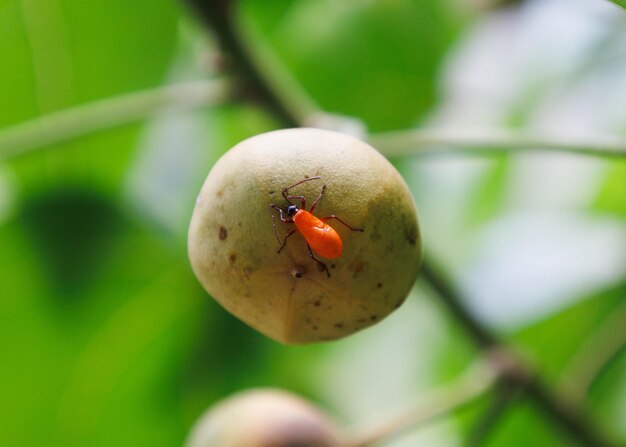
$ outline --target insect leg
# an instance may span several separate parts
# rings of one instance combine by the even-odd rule
[[[297,228],[295,228],[286,234],[281,245],[280,246],[277,252],[277,254],[281,252],[286,245],[287,239],[289,237],[294,234],[297,230]],[[280,244],[280,239],[279,242]]]
[[[324,185],[321,190],[318,197],[317,197],[313,203],[309,212],[312,213],[313,213],[317,204],[322,197],[325,191],[326,187],[326,185]]]
[[[279,206],[271,203],[270,207],[279,211],[281,221],[285,223],[293,223],[293,221],[290,217],[286,216],[286,211]],[[272,212],[272,218],[274,218],[274,214]]]
[[[307,242],[307,246],[310,257],[324,270],[329,278],[330,278],[330,273],[326,265],[326,264],[319,260],[315,257],[311,248],[309,244]]]
[[[352,231],[357,231],[362,232],[365,230],[361,228],[354,228],[335,215],[331,215],[321,219],[324,223],[328,220],[336,219],[337,220]]]
[[[275,220],[275,215],[272,211],[271,215],[272,219],[272,225],[275,236],[278,243],[280,247],[279,252],[284,246],[286,242],[286,237],[290,235],[289,233],[285,238],[281,244],[276,227]],[[293,223],[293,220],[289,217],[284,216],[285,211],[280,207],[274,204],[271,204],[270,207],[279,211],[281,221],[285,223]]]

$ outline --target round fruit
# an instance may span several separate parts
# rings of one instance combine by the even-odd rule
[[[199,194],[189,230],[188,249],[193,270],[205,289],[227,310],[264,334],[283,343],[307,343],[340,338],[378,322],[403,303],[416,278],[421,258],[421,241],[414,203],[406,185],[397,171],[382,155],[362,141],[339,133],[315,129],[289,129],[262,134],[243,141],[224,155],[211,170]],[[350,226],[364,231],[352,231],[335,219],[324,221],[335,230],[342,243],[342,254],[337,259],[328,259],[313,251],[314,261],[307,248],[307,242],[299,230],[289,237],[283,251],[277,253],[283,238],[296,225],[283,222],[273,204],[286,210],[289,205],[281,193],[287,187],[301,180],[320,176],[290,189],[289,194],[306,198],[307,211],[325,186],[324,192],[313,213],[318,218],[335,215]],[[301,199],[291,199],[292,204],[301,207]]]
[[[298,396],[280,390],[262,389],[242,392],[222,402],[204,414],[196,424],[187,440],[186,447],[290,447],[294,446],[307,447],[340,447],[340,440],[337,430],[330,420],[319,410]]]

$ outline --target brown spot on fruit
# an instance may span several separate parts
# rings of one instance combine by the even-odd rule
[[[231,264],[234,264],[237,258],[237,255],[235,253],[231,253],[229,256],[229,260]]]
[[[244,278],[248,280],[249,278],[250,280],[250,274],[252,273],[253,269],[249,267],[247,267],[243,269]]]
[[[411,222],[405,222],[405,235],[408,242],[412,245],[416,245],[418,237],[418,229],[414,222],[410,221]]]
[[[292,276],[297,279],[302,278],[306,272],[306,268],[302,266],[294,266],[294,267],[291,272]]]
[[[221,226],[220,225],[219,232],[219,239],[223,241],[224,240],[227,238],[227,230],[225,227]]]
[[[350,267],[350,268],[353,272],[353,278],[357,278],[363,274],[367,267],[367,263],[360,261],[359,262],[353,263]]]
[[[383,284],[381,283],[377,283],[377,287],[378,289],[382,288]]]

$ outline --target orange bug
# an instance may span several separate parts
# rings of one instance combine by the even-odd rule
[[[306,241],[310,257],[330,276],[330,272],[325,264],[314,256],[313,251],[324,258],[332,259],[340,257],[342,253],[342,241],[339,235],[326,221],[334,219],[340,222],[352,231],[365,231],[361,229],[353,228],[334,214],[320,219],[312,214],[325,191],[327,185],[323,186],[318,196],[307,212],[305,197],[288,194],[291,189],[303,183],[321,178],[319,175],[301,180],[282,190],[282,195],[289,205],[285,208],[271,203],[270,207],[279,211],[281,221],[285,223],[294,223],[296,227],[287,233],[281,243],[276,228],[274,214],[272,212],[272,223],[275,235],[279,245],[278,254],[286,245],[287,239],[298,231],[302,234]],[[292,204],[291,199],[298,200],[302,203],[300,207]]]

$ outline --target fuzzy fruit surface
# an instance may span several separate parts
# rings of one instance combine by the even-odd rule
[[[337,339],[377,323],[402,304],[416,279],[421,258],[421,240],[414,203],[407,186],[397,171],[382,155],[362,141],[340,133],[316,129],[301,128],[269,132],[245,140],[226,153],[214,166],[201,189],[192,218],[188,238],[188,252],[194,272],[205,289],[227,310],[260,332],[282,343],[299,344]],[[278,245],[272,226],[272,203],[284,207],[288,205],[280,193],[284,188],[300,180],[315,176],[322,177],[296,186],[290,193],[305,196],[308,210],[324,184],[327,188],[314,213],[318,218],[335,214],[354,228],[362,228],[364,232],[353,232],[335,220],[327,221],[343,239],[343,253],[336,259],[318,258],[329,267],[330,279],[310,257],[303,236],[299,232],[290,237],[285,248],[277,254]],[[281,239],[295,225],[281,222],[276,214],[276,227]]]

